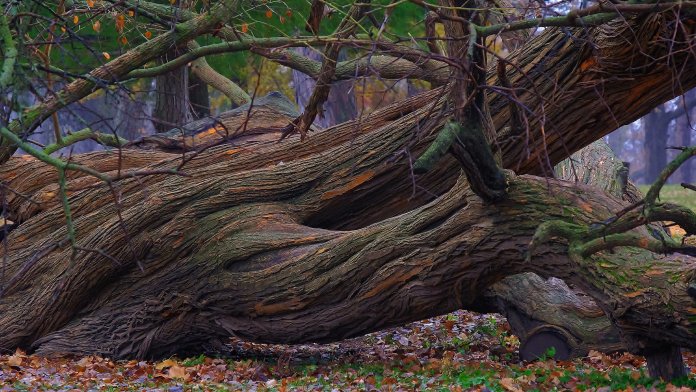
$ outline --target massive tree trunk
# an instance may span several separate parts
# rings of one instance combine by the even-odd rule
[[[13,159],[0,169],[0,176],[16,193],[6,192],[9,218],[21,223],[7,238],[5,273],[0,278],[0,347],[30,347],[40,352],[96,353],[116,357],[146,357],[199,351],[206,346],[215,347],[230,334],[257,341],[289,343],[336,340],[473,305],[483,290],[504,277],[524,272],[560,278],[590,294],[618,328],[625,346],[636,352],[648,352],[663,344],[695,348],[693,300],[686,292],[696,267],[692,258],[658,258],[646,251],[620,248],[585,260],[571,259],[562,240],[544,244],[526,261],[528,245],[539,223],[554,219],[585,223],[602,222],[626,205],[624,201],[577,183],[507,173],[508,197],[500,203],[486,204],[469,190],[454,159],[447,159],[422,177],[412,177],[410,162],[430,144],[449,114],[442,87],[415,97],[356,121],[325,130],[302,142],[294,138],[283,143],[265,143],[262,136],[241,146],[227,144],[191,152],[181,170],[190,177],[159,174],[124,180],[111,187],[72,171],[68,188],[77,234],[77,252],[67,246],[63,213],[56,196],[56,172],[29,158]],[[663,63],[634,68],[627,80],[625,64],[640,64],[646,50],[627,46],[620,34],[642,34],[641,28],[612,26],[591,31],[606,47],[589,49],[587,31],[571,33],[549,29],[512,57],[527,76],[508,69],[525,105],[543,116],[530,116],[528,133],[516,135],[503,131],[509,117],[506,99],[493,96],[490,102],[498,134],[495,145],[503,154],[504,165],[521,173],[540,172],[615,128],[645,114],[656,101],[663,102],[677,93],[676,87],[696,85],[696,66],[674,76]],[[105,172],[178,168],[192,138],[184,137],[167,144],[175,153],[131,149],[82,155],[73,159]],[[273,127],[244,120],[245,110],[212,135],[246,124],[243,138]]]

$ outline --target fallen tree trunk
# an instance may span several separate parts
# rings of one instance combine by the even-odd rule
[[[308,141],[248,146],[222,145],[191,153],[183,165],[181,154],[128,149],[77,156],[72,159],[104,172],[179,168],[190,177],[155,174],[121,181],[111,188],[79,173],[71,173],[70,196],[78,236],[76,253],[66,245],[62,211],[56,199],[55,173],[32,159],[14,158],[0,170],[0,176],[15,193],[5,192],[10,219],[21,223],[7,238],[0,304],[0,347],[32,347],[40,352],[96,353],[116,357],[146,357],[198,351],[205,345],[215,346],[230,333],[258,341],[291,343],[340,339],[469,306],[486,287],[509,275],[528,271],[564,279],[586,291],[622,330],[624,342],[635,352],[664,343],[694,348],[692,302],[686,291],[694,270],[694,259],[658,259],[645,251],[623,250],[581,263],[569,259],[563,242],[542,245],[530,262],[525,261],[527,246],[539,223],[553,219],[587,223],[604,220],[623,207],[620,201],[582,185],[509,174],[509,199],[494,205],[485,205],[467,189],[456,163],[449,159],[414,182],[409,163],[430,143],[448,116],[438,89],[353,122],[313,135]],[[539,40],[567,41],[557,49],[577,63],[575,69],[566,68],[577,89],[594,80],[609,95],[649,86],[654,99],[667,99],[675,94],[674,84],[694,85],[695,72],[681,72],[667,87],[646,82],[663,78],[660,67],[642,68],[629,80],[607,78],[617,70],[600,61],[581,68],[587,52],[572,50],[573,38],[551,30]],[[572,124],[563,119],[576,91],[571,88],[549,106],[524,97],[548,119],[559,119],[578,146],[608,130],[609,126],[589,116],[576,116]],[[525,172],[544,169],[539,155],[529,155],[521,167],[519,154],[507,152],[530,146],[517,136],[498,132],[505,164]],[[627,106],[611,101],[622,122],[641,116],[647,104]],[[558,140],[534,126],[528,140]],[[500,130],[506,110],[493,112]],[[544,73],[538,73],[535,85],[548,82]],[[603,107],[596,99],[582,110]],[[552,59],[559,53],[544,52]]]
[[[549,219],[569,219],[576,222],[603,221],[623,204],[591,188],[550,180],[510,175],[510,197],[497,205],[483,205],[462,180],[450,188],[446,176],[437,175],[448,189],[440,198],[413,210],[373,224],[341,231],[329,228],[344,223],[331,220],[346,216],[343,204],[356,207],[371,188],[398,185],[407,166],[391,158],[411,140],[411,130],[430,109],[426,106],[406,114],[402,105],[398,120],[378,128],[371,126],[393,112],[389,108],[362,123],[371,131],[338,146],[328,143],[355,129],[347,126],[318,134],[305,143],[293,141],[290,149],[266,145],[247,151],[223,146],[212,148],[185,167],[194,177],[152,175],[119,183],[117,205],[111,189],[83,176],[83,190],[71,196],[80,250],[72,262],[70,247],[65,248],[62,210],[56,206],[33,216],[8,236],[7,267],[3,287],[0,307],[2,347],[31,346],[42,352],[98,353],[115,357],[157,356],[195,351],[233,334],[257,341],[289,343],[340,339],[454,310],[471,304],[482,290],[505,276],[526,271],[567,279],[600,300],[608,277],[598,266],[572,264],[562,244],[544,245],[531,264],[523,261],[527,246],[538,224]],[[666,284],[692,272],[693,264],[656,261],[648,254],[637,258],[633,251],[602,255],[603,263],[632,265],[627,274],[643,265],[664,269],[650,286],[668,291],[676,313],[655,306],[652,295],[634,297],[613,293],[601,307],[622,309],[623,315],[612,315],[617,322],[648,305],[650,312],[629,322],[633,332],[658,341],[666,339],[686,347],[694,345],[688,325],[674,314],[686,314],[690,301],[684,284]],[[23,159],[4,169],[4,178],[26,179],[19,171],[37,169]],[[101,153],[83,157],[107,172],[109,163],[117,166],[117,157]],[[151,169],[178,165],[181,158],[173,154]],[[324,153],[301,154],[313,144],[326,148]],[[632,278],[630,285],[616,285],[625,294],[634,291]],[[417,153],[431,141],[425,138],[413,148]],[[658,334],[654,329],[655,319],[666,325]],[[41,261],[26,267],[36,253],[42,255]],[[123,161],[139,152],[124,150]],[[48,198],[49,189],[33,193]]]

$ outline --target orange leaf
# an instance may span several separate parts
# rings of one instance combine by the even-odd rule
[[[150,31],[146,31],[144,34],[144,35],[146,39],[150,39],[152,37],[152,33]]]
[[[273,14],[273,13],[270,9],[268,10],[267,10],[265,14],[266,18],[272,18]]]
[[[100,32],[101,26],[101,25],[100,21],[95,21],[92,26],[93,30],[96,32]]]
[[[177,362],[171,359],[167,359],[157,364],[155,367],[156,370],[161,370],[168,367],[172,367],[177,365]]]
[[[79,22],[79,17],[78,15],[74,15],[73,18],[73,22],[74,24],[78,24]]]
[[[247,23],[243,23],[241,27],[241,31],[244,33],[247,33],[248,31],[248,25]]]
[[[123,35],[120,39],[120,42],[124,45],[126,45],[128,42],[127,38],[124,36]]]
[[[105,59],[109,60],[111,56],[110,55],[110,54],[106,52],[102,52],[103,55]]]
[[[286,15],[287,17],[291,17],[293,13],[292,14],[292,10],[288,9],[286,11]]]
[[[120,14],[116,16],[116,28],[119,33],[120,33],[123,31],[125,24],[125,19],[124,15]]]
[[[637,291],[636,291],[624,294],[624,296],[630,298],[634,298],[639,296],[643,294],[645,290],[639,290]]]
[[[132,10],[128,10],[128,14],[131,18],[132,17],[134,16],[134,11]]]
[[[92,8],[93,6],[94,8],[94,4],[95,4],[93,0],[87,0],[87,3],[88,7]]]

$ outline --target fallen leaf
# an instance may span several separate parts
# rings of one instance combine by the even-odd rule
[[[163,370],[164,368],[176,366],[177,364],[177,362],[171,359],[167,359],[159,363],[155,366],[155,369],[159,371],[159,370]]]
[[[173,366],[169,368],[168,375],[171,379],[172,378],[186,379],[187,377],[186,371],[184,367],[177,365],[173,365]]]

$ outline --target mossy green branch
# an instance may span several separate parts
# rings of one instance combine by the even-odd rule
[[[166,51],[173,46],[185,43],[201,35],[208,33],[221,24],[228,20],[237,8],[239,0],[226,0],[215,3],[208,12],[203,13],[188,21],[179,24],[177,29],[165,33],[142,43],[116,58],[89,72],[90,79],[97,80],[107,79],[113,81],[123,80],[124,76],[135,69],[142,66]],[[60,109],[94,92],[96,84],[87,78],[79,78],[66,85],[57,93],[31,108],[22,118],[12,122],[6,129],[17,135],[22,134],[30,134],[47,118]],[[0,142],[0,163],[7,161],[15,151],[16,147],[9,138],[2,138]]]
[[[0,76],[0,89],[4,90],[6,88],[13,82],[13,72],[16,59],[18,55],[18,52],[11,33],[7,19],[4,13],[0,12],[0,37],[3,43],[4,48],[3,51],[3,55],[4,59]]]
[[[554,220],[541,223],[537,228],[529,245],[525,261],[530,262],[534,251],[542,244],[546,243],[554,237],[560,237],[568,240],[571,246],[582,238],[586,234],[588,230],[586,226],[559,220]]]
[[[0,127],[0,134],[3,137],[8,139],[17,146],[29,154],[37,159],[54,167],[59,170],[67,171],[71,170],[80,171],[97,178],[108,183],[112,182],[111,178],[106,175],[88,167],[72,163],[66,162],[60,159],[47,154],[43,151],[39,150],[28,143],[23,141],[6,127]]]
[[[86,128],[79,131],[63,136],[61,141],[47,146],[43,149],[43,153],[47,155],[81,141],[90,139],[95,141],[100,144],[111,147],[121,147],[128,143],[129,141],[114,135],[106,134],[92,131],[90,128]]]
[[[456,139],[459,133],[462,129],[456,122],[448,121],[437,135],[434,141],[430,144],[426,150],[416,161],[413,165],[413,171],[417,174],[423,174],[432,168],[447,152]]]
[[[650,188],[645,198],[644,208],[649,213],[650,209],[655,205],[655,202],[659,195],[660,191],[670,176],[684,163],[689,159],[696,156],[696,147],[685,147],[667,166],[660,174],[653,185]]]
[[[664,11],[670,9],[679,9],[692,16],[696,9],[696,2],[690,1],[679,1],[675,2],[667,2],[655,4],[636,3],[632,4],[624,4],[601,3],[594,6],[583,9],[576,9],[572,10],[565,15],[521,20],[509,23],[504,23],[486,26],[475,26],[480,36],[484,37],[498,34],[502,32],[528,29],[538,27],[587,27],[598,26],[611,21],[619,17],[623,14],[637,14]]]
[[[206,84],[221,92],[231,100],[234,105],[239,106],[251,102],[251,97],[238,85],[228,78],[218,72],[209,65],[205,57],[200,57],[191,62],[190,72],[195,75]],[[201,47],[194,41],[190,41],[187,46],[191,50],[196,50]]]

